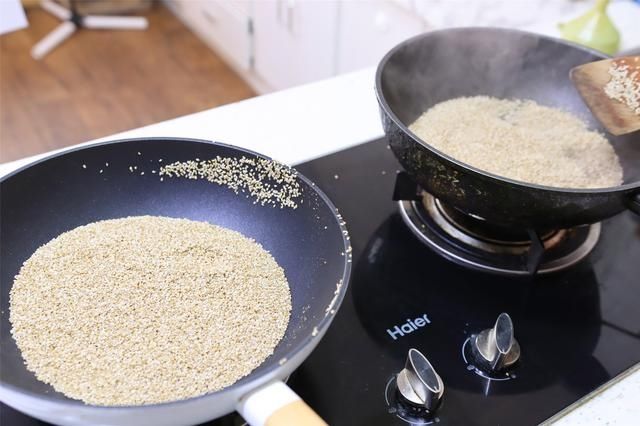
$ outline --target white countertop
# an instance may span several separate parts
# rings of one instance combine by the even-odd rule
[[[374,89],[374,69],[366,69],[361,71],[189,115],[117,134],[101,140],[156,136],[198,138],[223,142],[257,151],[292,165],[383,136]],[[622,425],[636,424],[640,416],[640,368],[638,366],[602,388],[550,420],[551,424],[566,425],[590,425],[597,424]],[[0,165],[0,177],[34,160],[50,154],[48,153]]]

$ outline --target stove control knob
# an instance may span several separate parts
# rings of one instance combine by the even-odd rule
[[[428,411],[432,411],[436,409],[443,395],[444,387],[442,380],[425,356],[416,349],[410,349],[408,355],[404,369],[397,376],[396,382],[399,393],[404,400],[412,404]]]
[[[472,350],[476,363],[480,364],[479,367],[483,367],[494,372],[506,370],[511,366],[516,363],[520,356],[520,347],[514,336],[514,330],[513,323],[510,317],[507,313],[500,313],[493,328],[485,330],[481,332],[473,338],[471,342]]]

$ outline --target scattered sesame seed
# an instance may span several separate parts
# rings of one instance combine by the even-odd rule
[[[295,209],[299,206],[295,201],[302,196],[302,189],[297,178],[297,172],[291,168],[275,161],[261,158],[233,157],[222,157],[218,156],[209,160],[201,160],[197,158],[193,161],[175,162],[161,167],[159,174],[169,177],[177,177],[191,179],[204,179],[210,182],[225,186],[233,190],[236,194],[245,193],[253,198],[254,204],[269,205],[282,208],[289,207]]]
[[[337,302],[340,292],[340,290],[343,284],[343,280],[341,278],[340,281],[336,284],[336,288],[334,292],[334,295],[328,306],[325,311],[325,316],[329,314],[329,313],[333,314],[335,313],[334,306]]]
[[[99,172],[100,174],[103,173],[103,169],[100,169]]]
[[[156,170],[152,170],[152,173],[155,174],[156,172]]]
[[[611,77],[610,81],[605,85],[604,90],[605,94],[611,99],[615,100],[624,104],[636,115],[640,115],[640,66],[635,64],[628,64],[626,57],[612,62],[608,72]],[[637,63],[637,56],[635,60]]]
[[[144,171],[140,173],[140,175],[144,175],[146,173]]]
[[[312,331],[312,335],[313,337],[317,336],[317,335],[319,331],[317,327],[314,327]]]
[[[337,174],[335,174],[334,177],[334,179],[338,180],[339,179],[339,175]]]
[[[87,167],[86,164],[83,164],[82,167],[84,169],[88,168]]]
[[[139,157],[141,154],[141,152],[138,151],[137,154]]]
[[[109,167],[109,163],[107,161],[105,164],[106,167]]]
[[[164,159],[159,159],[158,162],[162,162],[163,160]]]

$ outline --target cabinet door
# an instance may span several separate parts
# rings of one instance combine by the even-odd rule
[[[165,2],[176,15],[208,44],[236,69],[247,72],[250,68],[252,55],[251,48],[250,18],[251,3],[247,1],[205,0],[165,0]]]
[[[335,48],[337,32],[337,20],[338,2],[328,1],[276,0],[278,1],[257,1],[253,3],[254,59],[254,72],[274,90],[278,90],[297,85],[329,77],[335,74]]]
[[[210,24],[211,38],[217,42],[218,47],[222,52],[225,57],[230,58],[238,66],[245,70],[249,70],[250,66],[251,55],[250,12],[250,3],[246,1],[208,0],[206,1],[200,1],[201,5],[201,9]]]
[[[343,73],[371,66],[375,66],[388,50],[400,42],[426,30],[425,21],[413,9],[411,2],[380,0],[370,0],[368,1],[344,1],[340,3],[339,26],[339,36],[337,48],[337,73]]]

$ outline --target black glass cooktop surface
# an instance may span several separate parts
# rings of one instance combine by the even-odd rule
[[[289,385],[331,425],[398,425],[434,422],[443,425],[534,425],[548,418],[640,361],[640,236],[640,221],[628,211],[602,223],[600,240],[594,250],[585,260],[563,272],[537,277],[512,278],[468,270],[439,256],[415,237],[400,218],[397,203],[391,200],[398,164],[382,139],[302,164],[296,168],[321,187],[339,208],[350,232],[353,249],[353,271],[347,295],[331,327],[314,352],[289,379]],[[508,380],[490,380],[477,374],[464,362],[463,346],[470,336],[492,326],[501,312],[510,314],[521,350],[521,357]],[[396,404],[395,376],[404,367],[409,348],[416,348],[427,357],[443,381],[444,393],[440,406],[433,416],[422,418]],[[2,406],[2,425],[43,424]],[[240,424],[237,418],[227,417],[211,424]]]
[[[548,418],[631,366],[640,361],[640,262],[640,222],[633,214],[626,212],[603,223],[599,242],[594,250],[584,261],[564,272],[535,278],[512,278],[468,270],[436,254],[413,235],[399,216],[397,203],[391,200],[398,164],[384,141],[375,141],[301,165],[298,169],[317,183],[340,209],[350,231],[354,263],[349,292],[332,326],[318,347],[290,379],[289,384],[332,425],[403,425],[407,416],[385,402],[385,388],[403,367],[410,347],[418,349],[428,358],[444,382],[444,397],[434,419],[441,424],[470,425],[536,424]],[[502,311],[511,316],[522,354],[510,380],[490,381],[467,369],[462,352],[463,344],[469,336],[492,326]]]

